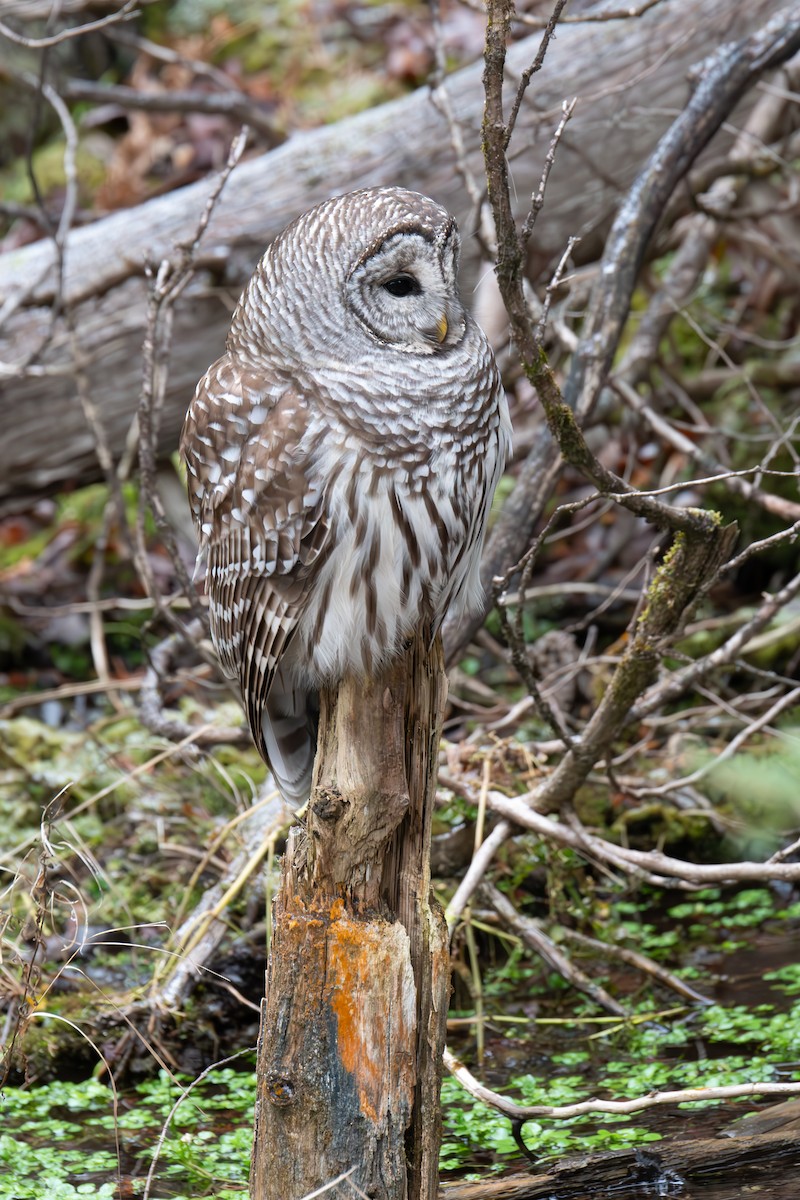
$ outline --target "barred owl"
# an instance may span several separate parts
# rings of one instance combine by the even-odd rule
[[[206,568],[212,637],[224,672],[238,682],[254,739],[288,802],[302,803],[309,795],[315,746],[319,687],[352,672],[368,675],[403,649],[404,640],[423,621],[436,630],[446,614],[480,604],[479,561],[491,499],[504,465],[510,434],[507,406],[489,343],[461,304],[456,284],[460,241],[453,218],[432,200],[399,187],[362,190],[329,200],[299,217],[269,246],[236,307],[224,354],[201,379],[186,418],[180,445],[188,473],[189,496]]]

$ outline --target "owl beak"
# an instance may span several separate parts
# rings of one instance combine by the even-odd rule
[[[439,344],[443,343],[447,335],[449,326],[446,315],[442,313],[442,315],[437,323],[437,335]]]

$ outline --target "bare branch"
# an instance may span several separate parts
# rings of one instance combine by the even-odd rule
[[[434,38],[435,70],[431,88],[431,99],[447,122],[456,167],[471,201],[474,212],[474,224],[478,225],[484,198],[484,190],[478,183],[468,161],[461,127],[455,117],[446,84],[446,58],[439,0],[430,0]]]
[[[717,649],[680,670],[672,673],[666,681],[651,688],[638,703],[632,706],[629,715],[629,722],[635,723],[667,703],[677,699],[690,687],[708,676],[715,668],[734,663],[754,636],[766,627],[779,611],[800,593],[800,572],[773,595],[768,595],[753,617],[743,625]]]
[[[469,901],[482,882],[498,849],[513,833],[513,825],[506,821],[500,821],[475,852],[467,872],[447,907],[445,917],[451,935]]]
[[[601,955],[622,961],[649,975],[660,983],[687,998],[706,1005],[713,1004],[712,1000],[698,992],[683,980],[646,956],[629,948],[590,937],[568,927],[560,926],[559,933],[562,938],[576,945],[592,950]]]
[[[800,518],[792,526],[766,538],[751,543],[738,555],[727,562],[721,569],[722,574],[737,570],[746,561],[753,556],[786,541],[794,544],[800,536]]]
[[[484,882],[481,889],[492,907],[511,930],[515,933],[556,972],[574,987],[590,997],[593,1001],[610,1013],[625,1017],[626,1011],[606,990],[572,962],[544,931],[536,920],[518,913],[507,897],[489,882]]]
[[[165,679],[171,671],[174,657],[188,638],[197,647],[203,634],[203,624],[198,620],[194,620],[184,629],[165,638],[149,652],[149,665],[141,682],[138,706],[139,716],[143,724],[152,732],[171,741],[182,742],[193,737],[193,728],[174,716],[165,714],[161,691]],[[245,727],[241,726],[234,728],[206,726],[196,734],[196,744],[207,746],[218,744],[251,745],[251,738]]]
[[[745,92],[768,69],[778,65],[800,50],[800,16],[780,14],[755,35],[722,48],[703,64],[701,79],[687,106],[673,124],[628,195],[609,234],[597,286],[589,306],[590,315],[580,351],[574,358],[565,391],[566,404],[580,416],[590,412],[610,369],[646,245],[675,186]]]
[[[541,801],[540,787],[525,797],[510,798],[493,791],[488,794],[488,805],[508,821],[515,822],[538,833],[545,838],[608,862],[627,871],[657,873],[660,883],[688,887],[734,882],[777,879],[793,882],[800,881],[800,863],[764,862],[744,862],[717,864],[697,864],[671,858],[658,851],[643,852],[620,846],[613,846],[601,838],[569,826],[528,807],[527,798],[535,805]]]
[[[569,1105],[556,1106],[546,1105],[519,1105],[481,1084],[475,1077],[447,1048],[444,1055],[444,1065],[473,1097],[493,1107],[514,1121],[524,1121],[536,1118],[567,1119],[593,1113],[628,1114],[660,1106],[681,1104],[700,1101],[722,1100],[761,1095],[783,1096],[800,1094],[800,1083],[753,1083],[704,1088],[700,1087],[653,1093],[632,1099],[620,1101],[593,1099]]]
[[[211,63],[190,57],[169,46],[160,44],[116,25],[109,31],[108,36],[110,40],[138,51],[157,61],[187,67],[194,75],[205,77],[213,82],[224,91],[239,91],[233,85],[231,76]],[[246,93],[239,92],[242,98],[246,99]]]
[[[15,44],[29,49],[46,49],[59,45],[66,41],[117,23],[131,20],[140,14],[136,5],[140,0],[126,0],[121,9],[116,12],[81,25],[64,29],[57,34],[42,38],[28,38],[11,29],[5,22],[0,21],[0,34]]]
[[[644,0],[641,4],[621,8],[601,9],[597,12],[594,8],[575,16],[568,14],[560,16],[560,25],[601,23],[637,18],[664,1],[662,0]],[[511,18],[513,22],[530,28],[541,29],[546,27],[550,20],[531,13],[519,12],[515,9]],[[484,10],[477,0],[459,0],[464,6],[482,14]]]
[[[134,675],[120,680],[106,681],[100,679],[77,683],[65,684],[55,688],[45,689],[16,696],[0,706],[0,721],[13,717],[26,708],[38,706],[50,700],[61,701],[79,696],[103,694],[110,685],[117,691],[126,691],[135,692],[139,690],[144,679],[144,675]]]
[[[540,314],[538,319],[535,336],[539,344],[543,343],[550,310],[554,294],[561,282],[566,265],[580,239],[576,237],[570,237],[560,259],[546,288],[545,295]]]
[[[160,412],[166,387],[174,304],[191,279],[196,252],[226,182],[244,152],[248,132],[246,126],[233,141],[225,168],[219,174],[192,236],[177,247],[179,253],[176,261],[164,260],[155,275],[149,296],[147,330],[143,352],[144,365],[142,389],[138,411],[140,480],[140,498],[137,528],[137,566],[148,591],[162,615],[182,632],[183,626],[163,602],[150,570],[145,546],[144,529],[145,510],[149,506],[182,588],[189,599],[192,614],[203,623],[207,618],[197,601],[196,591],[177,548],[173,531],[156,486],[158,426]]]
[[[539,213],[543,207],[548,179],[555,161],[556,151],[567,124],[572,116],[577,103],[577,96],[562,103],[562,116],[550,142],[537,191],[532,197],[530,210],[524,222],[521,233],[523,247],[527,246]],[[568,249],[563,256],[555,275],[563,271],[563,264],[569,256],[572,248],[579,239],[571,236]]]
[[[575,417],[584,418],[593,410],[610,368],[627,314],[638,270],[653,229],[676,184],[746,90],[764,70],[786,59],[800,47],[800,22],[771,21],[760,33],[726,48],[705,65],[703,78],[683,113],[675,121],[623,204],[610,234],[589,311],[589,316],[562,398],[553,375],[538,346],[529,319],[522,279],[523,254],[513,215],[506,152],[509,145],[503,115],[503,83],[509,12],[507,0],[488,0],[484,80],[486,96],[483,133],[489,196],[495,219],[498,249],[497,276],[523,369],[538,392],[552,433],[565,457],[591,480],[602,494],[616,493],[627,508],[659,526],[691,533],[704,524],[704,515],[667,506],[641,495],[597,461],[588,449]]]
[[[573,745],[539,790],[544,807],[557,807],[570,799],[611,742],[628,722],[631,704],[653,680],[657,671],[658,648],[666,646],[681,628],[685,614],[712,582],[736,535],[735,527],[713,529],[705,536],[677,540],[655,574],[646,594],[644,609],[632,628],[626,649],[604,695],[577,744]]]
[[[548,47],[555,34],[556,25],[568,0],[556,0],[550,17],[545,25],[542,38],[536,55],[531,65],[522,72],[504,133],[504,150],[508,148],[525,94],[532,78],[543,66]],[[514,5],[512,1],[508,6],[508,14],[504,21],[510,20],[514,12]]]
[[[143,92],[127,86],[72,79],[63,84],[63,96],[70,101],[100,104],[116,104],[123,108],[149,112],[191,113],[198,112],[220,115],[252,127],[267,137],[270,145],[278,145],[283,139],[270,117],[261,111],[258,104],[243,93],[230,88],[222,93],[171,90],[162,92]]]
[[[764,713],[748,722],[743,730],[726,744],[717,756],[689,775],[658,786],[645,786],[631,789],[633,794],[637,797],[666,795],[696,783],[705,778],[722,763],[734,756],[750,737],[771,724],[779,714],[800,701],[800,688],[796,688],[782,696]]]

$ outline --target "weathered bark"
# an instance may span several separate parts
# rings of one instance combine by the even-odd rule
[[[354,1168],[350,1181],[373,1200],[434,1200],[440,1133],[439,1096],[449,980],[447,937],[442,915],[430,896],[429,845],[445,688],[440,638],[429,653],[420,634],[406,656],[369,681],[346,679],[338,689],[323,693],[319,746],[306,827],[290,836],[274,913],[274,929],[258,1057],[258,1084],[251,1194],[254,1200],[295,1200]]]
[[[562,27],[523,106],[515,135],[512,169],[519,208],[524,208],[537,183],[563,98],[578,95],[578,106],[562,140],[548,186],[546,209],[536,226],[536,248],[543,261],[563,248],[569,234],[587,235],[605,226],[618,200],[688,94],[687,68],[720,43],[757,27],[782,7],[778,0],[703,0],[665,0],[638,19]],[[447,127],[425,88],[410,96],[329,127],[298,135],[281,147],[240,166],[230,180],[203,243],[198,277],[177,304],[173,355],[161,429],[162,452],[171,452],[195,381],[223,346],[232,304],[265,244],[297,213],[337,191],[374,184],[401,183],[435,195],[464,223],[469,214],[467,197],[455,169]],[[52,244],[43,242],[0,258],[0,305],[12,308],[0,336],[0,361],[6,380],[0,410],[5,435],[0,450],[0,512],[27,495],[100,476],[92,436],[75,392],[71,344],[60,317],[52,339],[40,355],[37,349],[47,338],[56,276]],[[63,294],[73,311],[77,346],[113,452],[120,455],[138,399],[146,302],[145,260],[158,261],[194,231],[210,186],[205,181],[72,232],[68,241]],[[481,66],[477,65],[454,74],[446,83],[474,173],[480,179]],[[537,35],[509,49],[509,77],[529,64],[539,43]],[[45,369],[15,378],[14,365],[31,357]]]

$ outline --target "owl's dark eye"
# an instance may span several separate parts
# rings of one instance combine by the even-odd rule
[[[382,287],[394,297],[405,297],[418,294],[421,290],[420,286],[416,278],[411,275],[405,274],[399,274],[382,283]]]

